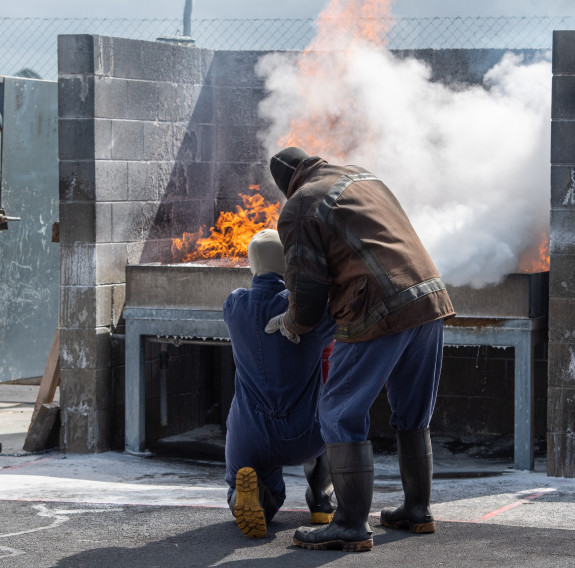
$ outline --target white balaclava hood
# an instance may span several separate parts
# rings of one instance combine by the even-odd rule
[[[272,229],[264,229],[253,236],[248,245],[248,257],[251,271],[254,276],[258,276],[267,273],[275,273],[283,276],[285,272],[285,261],[283,247],[277,231]]]

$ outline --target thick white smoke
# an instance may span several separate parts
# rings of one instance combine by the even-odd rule
[[[269,96],[261,103],[260,114],[271,124],[261,137],[270,156],[283,146],[295,145],[335,163],[360,165],[376,173],[396,194],[446,282],[455,285],[467,284],[478,287],[497,282],[517,268],[521,253],[538,243],[549,228],[549,206],[551,70],[550,54],[526,65],[520,56],[509,53],[485,75],[483,85],[446,85],[432,81],[430,68],[412,58],[402,60],[383,48],[355,42],[352,48],[300,55],[274,53],[261,58],[257,71],[265,78]],[[297,137],[286,138],[296,123],[300,123]]]

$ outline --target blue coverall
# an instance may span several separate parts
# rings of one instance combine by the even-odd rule
[[[229,485],[228,503],[234,489],[238,469],[251,466],[275,497],[277,512],[285,500],[285,487],[282,472],[283,465],[298,465],[318,457],[325,449],[318,417],[318,402],[322,387],[321,364],[321,352],[333,339],[335,324],[327,312],[319,325],[302,336],[299,344],[294,344],[279,333],[266,334],[264,329],[270,318],[287,311],[289,294],[280,275],[268,273],[253,278],[251,289],[238,289],[231,293],[223,305],[223,315],[230,335],[236,368],[235,393],[227,420],[226,451],[226,481]]]

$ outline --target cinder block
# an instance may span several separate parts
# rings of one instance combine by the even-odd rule
[[[114,120],[112,123],[112,137],[111,158],[115,160],[142,160],[144,156],[144,126],[142,122],[134,121]]]
[[[551,163],[559,165],[575,165],[575,122],[571,121],[556,121],[551,122]]]
[[[74,160],[70,161],[60,159],[59,164],[59,196],[61,202],[72,201],[93,201],[95,198],[95,165],[94,160],[78,161]]]
[[[125,266],[127,262],[127,247],[125,242],[115,242],[98,244],[96,254],[97,258],[96,279],[96,284],[100,285],[111,284],[121,284],[125,282]]]
[[[186,83],[159,83],[159,96],[158,119],[174,122],[184,122],[187,124],[191,119],[195,122],[213,122],[213,110],[210,115],[211,120],[207,120],[205,117],[198,115],[192,119],[192,115],[196,108],[200,95],[204,89],[211,89],[208,87]]]
[[[128,180],[128,201],[158,201],[160,193],[159,180],[162,167],[169,167],[171,170],[171,164],[165,164],[162,162],[127,162]]]
[[[125,284],[120,284],[112,286],[112,308],[111,312],[112,318],[112,325],[117,326],[123,324],[123,312],[125,301],[126,292],[126,288]]]
[[[112,160],[112,148],[113,144],[112,131],[112,121],[108,119],[94,119],[94,150],[93,159],[100,160]]]
[[[550,388],[554,387],[565,388],[563,387],[575,388],[575,343],[561,343],[549,342],[549,349],[548,372],[548,384]]]
[[[96,328],[67,328],[61,327],[60,332],[60,368],[74,370],[98,370],[107,369],[110,353],[110,335],[108,327]]]
[[[112,216],[113,218],[112,241],[115,243],[124,242],[131,242],[141,240],[145,240],[149,237],[156,220],[158,204],[154,202],[145,202],[127,201],[113,204]],[[113,282],[120,282],[124,280],[116,280]]]
[[[127,118],[128,97],[127,90],[128,81],[124,79],[97,76],[94,85],[95,91],[94,116],[97,118]]]
[[[173,125],[173,144],[175,155],[175,159],[179,162],[185,162],[198,161],[202,159],[199,149],[200,143],[200,131],[201,127],[192,123],[188,125],[181,123]]]
[[[111,403],[110,373],[108,369],[91,370],[87,369],[66,369],[62,371],[60,399],[61,406],[73,412],[77,412],[83,409],[94,412],[100,409],[106,409],[110,407]]]
[[[104,76],[112,76],[114,64],[113,51],[113,47],[112,43],[114,38],[106,36],[94,36],[94,71],[95,75]]]
[[[64,328],[90,328],[96,326],[96,295],[95,288],[91,286],[62,286],[60,289],[60,300],[61,304],[60,313],[60,325]]]
[[[59,155],[59,160],[89,160],[94,158],[94,133],[95,125],[93,119],[59,119],[58,124],[58,133]]]
[[[549,303],[549,343],[558,343],[575,344],[575,300],[571,299],[566,299],[550,298]]]
[[[172,214],[173,214],[174,204],[169,202],[159,203],[156,209],[153,221],[148,234],[148,239],[159,240],[157,239],[171,238]]]
[[[61,413],[61,421],[62,427],[61,431],[60,444],[61,449],[69,454],[77,453],[81,454],[103,452],[110,449],[112,410],[110,409],[95,412],[77,411],[69,410],[62,408]]]
[[[102,70],[105,71],[109,69],[109,73],[104,73],[116,78],[143,79],[142,50],[143,41],[115,37],[111,39],[110,46],[104,45]],[[105,58],[108,56],[109,60]]]
[[[60,244],[60,282],[61,286],[94,286],[96,279],[96,245],[92,243],[85,243],[81,244]]]
[[[560,388],[551,386],[548,390],[547,421],[549,431],[556,432],[568,432],[575,423],[575,388]]]
[[[192,83],[196,84],[203,83],[204,74],[206,70],[202,64],[204,57],[208,62],[211,58],[212,51],[191,47],[167,44],[172,48],[172,54],[171,58],[173,67],[173,81],[180,83]]]
[[[575,477],[575,433],[571,432],[557,432],[549,431],[547,437],[547,475],[551,477],[566,477],[570,478]]]
[[[551,298],[568,299],[575,300],[575,255],[552,254],[550,261],[550,272],[549,293]]]
[[[571,30],[567,31],[553,31],[553,38],[552,63],[552,72],[555,74],[564,73],[569,74],[575,74],[575,31]]]
[[[214,90],[215,99],[216,119],[217,124],[230,125],[251,125],[256,121],[257,111],[254,107],[252,99],[252,91],[251,87],[219,87]],[[256,113],[254,116],[254,109]]]
[[[64,76],[59,78],[58,83],[58,114],[59,118],[92,118],[94,115],[94,76],[78,76],[68,77]]]
[[[128,197],[128,165],[125,161],[102,160],[97,160],[95,164],[96,194],[97,201],[125,201]]]
[[[202,49],[201,52],[201,83],[207,85],[213,84],[213,76],[212,66],[216,51],[212,50]]]
[[[180,238],[184,232],[197,232],[203,225],[207,236],[210,226],[213,226],[215,218],[214,211],[214,203],[212,199],[204,199],[200,200],[195,200],[183,201],[173,204],[171,231],[171,236]]]
[[[141,42],[142,60],[142,79],[158,82],[179,80],[174,76],[173,61],[173,45],[160,42]]]
[[[170,161],[174,159],[174,151],[173,128],[172,124],[168,122],[144,122],[144,160],[149,161]]]
[[[550,219],[550,248],[551,254],[560,254],[575,255],[575,209],[552,209]]]
[[[561,166],[556,165],[551,167],[551,208],[575,208],[575,167]]]
[[[242,193],[250,195],[254,193],[250,188],[250,174],[251,164],[247,163],[233,162],[219,164],[215,171],[215,197],[219,199],[233,198],[237,198],[238,193]],[[230,184],[230,180],[234,180],[234,184]]]
[[[225,125],[221,124],[216,127],[215,158],[216,162],[260,162],[266,159],[265,152],[257,137],[258,127],[254,125],[243,126],[235,125]]]
[[[262,56],[262,53],[257,51],[219,51],[215,53],[211,66],[211,76],[215,86],[246,86],[263,87],[265,82],[264,77],[258,77],[254,71],[259,60]]]
[[[174,145],[175,159],[179,162],[188,162],[197,161],[210,162],[214,160],[214,152],[215,128],[210,125],[200,125],[193,123],[187,125],[181,124],[174,124]]]
[[[158,119],[162,121],[169,121],[171,122],[181,120],[180,109],[176,103],[181,86],[177,84],[163,82],[158,84],[159,101],[158,102]],[[185,101],[186,97],[181,96]],[[189,115],[183,114],[184,117]]]
[[[94,243],[96,236],[96,213],[94,203],[86,202],[62,202],[59,208],[59,239],[61,243],[71,244],[74,243]]]
[[[171,182],[172,185],[168,186],[164,196],[170,198],[177,194],[177,189],[174,193],[170,190],[178,188],[181,190],[180,195],[184,195],[189,199],[205,199],[214,197],[214,173],[215,167],[213,163],[209,162],[177,162]]]
[[[94,73],[94,36],[90,35],[58,35],[58,44],[57,48],[58,54],[58,72],[60,75],[75,74],[90,74]]]
[[[159,113],[159,86],[157,82],[151,81],[129,81],[127,84],[127,118],[133,120],[145,120],[152,121],[157,120]]]
[[[108,202],[104,203],[95,203],[96,219],[96,235],[95,242],[100,243],[108,243],[112,241],[112,204]]]
[[[556,120],[561,119],[571,119],[575,118],[575,74],[566,76],[561,75],[557,75],[552,78],[552,106],[551,117]]]
[[[216,128],[211,125],[200,125],[197,132],[199,133],[198,148],[199,148],[198,161],[210,162],[214,161],[215,157],[216,135]]]
[[[215,89],[210,86],[195,86],[192,92],[192,96],[190,101],[191,105],[191,112],[188,111],[187,117],[191,117],[191,122],[197,124],[211,124],[215,123]]]

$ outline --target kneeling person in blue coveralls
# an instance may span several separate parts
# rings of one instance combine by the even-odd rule
[[[227,420],[226,452],[226,480],[229,486],[228,502],[240,529],[247,537],[260,538],[266,535],[267,526],[285,500],[285,486],[281,466],[304,464],[304,471],[309,485],[306,491],[306,500],[311,512],[311,522],[315,524],[329,523],[335,510],[332,500],[333,490],[318,415],[318,402],[322,387],[321,358],[323,349],[332,342],[335,325],[325,310],[323,320],[296,344],[280,334],[268,334],[264,330],[271,317],[288,309],[289,297],[283,279],[285,264],[282,245],[277,231],[266,229],[256,234],[249,243],[248,253],[253,279],[251,289],[238,289],[231,293],[224,303],[223,314],[230,335],[236,368],[235,393]]]

